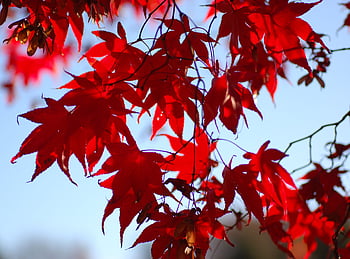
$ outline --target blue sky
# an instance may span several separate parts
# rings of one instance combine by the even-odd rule
[[[54,89],[70,79],[66,74],[61,78],[52,78],[46,75],[40,86],[20,90],[14,103],[10,105],[5,104],[5,93],[0,91],[0,108],[2,119],[0,142],[0,252],[9,255],[24,244],[37,238],[54,243],[56,247],[80,245],[87,248],[91,255],[91,259],[137,258],[138,249],[127,250],[136,237],[134,225],[126,231],[125,247],[120,248],[119,239],[118,213],[113,214],[106,222],[106,236],[101,233],[101,220],[106,203],[111,193],[99,187],[96,179],[84,178],[82,168],[73,159],[71,174],[80,187],[73,186],[58,169],[56,165],[45,172],[32,183],[27,183],[34,170],[35,155],[29,155],[22,158],[14,165],[9,162],[12,156],[16,154],[22,141],[36,125],[21,118],[18,125],[16,116],[29,110],[32,100],[41,96],[59,98],[62,92]],[[249,127],[241,126],[235,143],[254,153],[266,140],[271,140],[270,146],[284,151],[290,141],[306,136],[324,124],[336,121],[350,108],[349,71],[350,50],[334,53],[328,73],[323,76],[327,87],[322,90],[316,82],[307,87],[297,86],[295,81],[306,72],[290,64],[289,78],[291,83],[281,80],[273,103],[266,91],[262,91],[257,104],[264,116],[263,122],[255,113],[247,112]],[[346,10],[337,4],[341,1],[325,0],[303,17],[312,25],[316,32],[321,32],[330,35],[324,39],[330,50],[350,46],[350,32],[346,27],[336,34],[335,32],[342,24],[347,14]],[[301,143],[291,149],[290,157],[286,158],[283,163],[287,169],[293,169],[307,162],[306,143]],[[322,145],[333,137],[332,131],[326,130],[315,138],[315,158],[321,157],[325,150]],[[345,143],[350,143],[350,135],[344,133],[349,130],[347,120],[339,129],[339,135]],[[84,64],[78,65],[74,63],[65,69],[74,73],[80,73],[85,68]],[[135,30],[135,24],[129,23],[124,27]],[[223,145],[222,149],[232,148]],[[0,81],[4,80],[0,73]]]

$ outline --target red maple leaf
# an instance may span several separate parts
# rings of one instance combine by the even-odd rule
[[[224,197],[223,183],[222,183],[214,176],[212,176],[210,180],[202,182],[200,187],[199,190],[203,192],[204,196],[203,198],[199,199],[200,200],[206,200],[209,204],[209,201],[213,201],[213,203],[220,203],[222,199],[222,197]]]
[[[316,168],[308,173],[300,179],[308,181],[303,183],[300,188],[300,193],[305,200],[315,199],[321,206],[319,210],[323,212],[325,217],[326,217],[330,220],[337,222],[341,222],[347,209],[348,203],[347,198],[339,194],[337,187],[345,191],[345,187],[343,185],[340,176],[348,171],[341,170],[337,167],[329,171],[325,169],[319,164],[314,164]]]
[[[265,45],[268,51],[280,65],[283,59],[282,53],[290,61],[306,69],[311,73],[311,70],[306,59],[304,50],[301,44],[300,39],[305,41],[319,43],[326,49],[328,49],[321,39],[319,34],[315,33],[309,24],[298,17],[305,13],[320,2],[310,3],[311,4],[292,2],[288,3],[288,0],[276,0],[272,1],[269,1],[269,5],[262,6],[261,12],[252,13],[249,17],[250,18],[259,34],[263,36]]]
[[[234,200],[235,194],[238,193],[242,198],[248,211],[249,215],[253,214],[257,218],[261,224],[264,224],[263,205],[261,196],[257,188],[257,176],[256,172],[250,170],[249,166],[245,165],[241,165],[231,169],[226,167],[223,172],[224,181],[223,184],[223,195],[225,202],[225,209],[229,209],[228,208]]]
[[[156,222],[147,227],[138,238],[133,245],[133,247],[140,243],[152,241],[154,240],[151,250],[153,258],[169,258],[173,259],[178,258],[204,258],[209,247],[209,241],[212,236],[219,239],[226,240],[229,244],[233,245],[227,238],[224,227],[217,219],[224,214],[221,210],[216,209],[213,215],[209,215],[209,210],[205,208],[201,211],[191,210],[185,210],[175,213],[166,208],[164,213],[155,213],[151,219],[156,221]]]
[[[212,4],[211,10],[215,9],[215,10],[223,13],[217,37],[219,39],[230,35],[230,42],[229,42],[231,54],[234,56],[241,52],[249,49],[260,41],[261,37],[255,29],[253,23],[249,19],[249,14],[257,9],[251,1],[227,1],[223,0],[218,2],[214,1],[215,4]]]
[[[286,195],[288,192],[288,188],[292,188],[297,189],[294,181],[290,175],[279,163],[280,160],[286,156],[284,153],[276,149],[266,149],[269,144],[269,140],[261,146],[256,154],[250,153],[249,152],[244,155],[245,158],[250,159],[249,164],[250,170],[256,172],[260,172],[261,178],[261,185],[258,189],[265,194],[267,198],[280,205],[281,207],[286,209],[287,205],[286,200],[287,202]]]
[[[16,91],[15,89],[21,79],[25,87],[27,87],[31,84],[35,83],[39,83],[41,77],[47,72],[50,76],[54,76],[59,73],[59,69],[62,65],[66,65],[68,59],[72,54],[70,46],[66,47],[62,50],[62,54],[52,53],[53,54],[46,53],[39,55],[33,56],[29,56],[23,53],[23,49],[20,43],[13,42],[8,45],[4,45],[1,50],[2,53],[9,52],[6,54],[8,58],[6,62],[6,67],[7,73],[6,78],[7,82],[3,86],[8,92],[8,98],[9,102],[14,100]]]
[[[77,88],[72,90],[65,95],[58,101],[46,98],[46,102],[49,107],[36,109],[20,116],[35,122],[43,124],[39,126],[24,140],[18,153],[11,161],[13,162],[18,158],[26,154],[37,152],[37,167],[33,176],[32,180],[38,175],[49,167],[57,160],[62,171],[70,178],[68,167],[69,157],[73,154],[77,157],[84,169],[86,174],[92,171],[94,166],[99,160],[106,144],[121,140],[121,136],[125,137],[127,142],[132,145],[136,143],[125,123],[125,115],[131,111],[125,110],[123,95],[131,89],[122,83],[111,86],[107,89],[101,86],[97,86],[87,78],[92,74],[88,72],[87,77],[77,77],[65,87]],[[109,94],[108,90],[112,90],[113,94]],[[72,107],[68,111],[66,107]],[[85,165],[87,160],[88,166]]]
[[[319,164],[315,163],[315,169],[310,171],[301,178],[299,178],[303,180],[307,180],[307,182],[303,183],[300,188],[300,192],[304,199],[308,200],[314,198],[320,203],[327,201],[327,195],[336,190],[333,188],[339,187],[345,191],[345,187],[343,185],[341,180],[340,175],[345,173],[348,171],[340,170],[338,167],[328,171]]]
[[[203,180],[210,172],[212,166],[217,163],[210,159],[210,154],[214,151],[216,147],[216,143],[210,143],[208,137],[204,131],[198,128],[197,129],[194,138],[190,141],[185,142],[184,140],[169,135],[165,135],[168,139],[172,148],[176,153],[176,155],[170,155],[166,157],[167,163],[162,166],[163,169],[169,171],[178,171],[179,173],[176,178],[184,180],[188,183],[191,183],[197,179]]]
[[[269,55],[261,42],[259,42],[254,46],[251,54],[241,55],[236,63],[230,67],[228,75],[233,80],[240,82],[249,82],[249,86],[254,96],[258,95],[262,87],[265,85],[273,100],[275,93],[277,89],[277,75],[283,78],[287,78],[284,73],[283,66],[277,62]]]
[[[237,132],[237,128],[240,117],[243,116],[247,124],[243,110],[243,107],[254,111],[258,113],[262,118],[262,115],[256,106],[249,90],[240,84],[235,81],[231,80],[225,75],[213,78],[211,87],[204,99],[204,103],[203,107],[204,111],[204,126],[206,127],[212,120],[216,118],[219,109],[220,112],[219,117],[222,122],[226,127],[228,129],[235,133]]]
[[[181,138],[182,136],[184,120],[184,113],[186,112],[190,119],[198,125],[198,112],[195,104],[196,100],[203,100],[203,95],[196,86],[191,82],[195,79],[186,75],[188,68],[186,59],[184,62],[180,59],[171,58],[166,56],[167,50],[162,49],[153,55],[148,55],[137,74],[139,80],[137,85],[139,94],[144,100],[145,106],[140,116],[149,111],[154,106],[156,106],[154,117],[152,125],[153,126],[151,139],[153,138],[161,127],[168,121],[174,132]],[[191,61],[188,65],[192,63]]]
[[[350,149],[350,144],[345,145],[340,143],[334,143],[334,147],[335,151],[327,157],[332,159],[336,158],[340,158],[345,155],[344,154],[346,151]]]
[[[344,21],[342,26],[337,30],[339,30],[344,27],[346,26],[350,26],[350,14],[348,14]],[[341,5],[344,5],[349,11],[350,9],[350,2],[346,2],[348,3],[341,3]]]
[[[36,168],[31,180],[32,181],[40,174],[53,164],[56,160],[61,169],[70,180],[74,183],[70,176],[68,166],[68,160],[70,155],[70,151],[66,149],[67,136],[71,127],[69,124],[69,113],[62,104],[52,99],[47,98],[45,99],[47,106],[46,108],[39,108],[21,115],[20,116],[37,123],[41,123],[41,125],[34,129],[23,142],[18,153],[11,159],[12,164],[21,156],[32,153],[37,152],[36,161]]]
[[[103,226],[107,217],[116,209],[120,208],[120,230],[121,244],[123,240],[123,235],[126,228],[135,216],[145,208],[148,204],[157,203],[155,194],[165,196],[172,196],[168,189],[163,185],[163,173],[160,168],[159,163],[165,163],[164,158],[159,153],[145,152],[141,151],[135,146],[131,146],[124,143],[111,143],[107,147],[111,155],[105,162],[100,169],[93,175],[96,176],[117,172],[113,175],[100,183],[101,186],[112,190],[113,194],[106,207],[103,219]]]

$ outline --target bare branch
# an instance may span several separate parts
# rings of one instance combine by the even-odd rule
[[[304,168],[308,166],[313,163],[312,154],[312,138],[317,134],[324,129],[328,127],[334,127],[334,138],[332,142],[333,145],[336,141],[337,135],[337,127],[348,117],[350,117],[350,111],[348,111],[341,119],[333,123],[331,123],[323,125],[318,129],[312,133],[307,136],[304,137],[296,140],[290,143],[289,144],[287,148],[286,148],[284,152],[287,153],[290,148],[295,144],[303,141],[308,140],[309,152],[309,162],[306,164],[298,168],[293,170],[291,173],[293,173]]]

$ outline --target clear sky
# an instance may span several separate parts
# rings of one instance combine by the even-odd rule
[[[77,253],[83,249],[87,249],[91,259],[140,258],[136,253],[146,247],[140,245],[138,249],[126,250],[135,240],[135,226],[130,227],[126,232],[124,248],[120,248],[119,239],[118,213],[114,213],[106,222],[106,236],[101,233],[101,220],[106,203],[111,193],[99,187],[96,179],[84,179],[82,168],[72,159],[72,176],[80,187],[73,186],[58,169],[56,165],[45,172],[32,183],[27,183],[34,170],[35,155],[29,155],[19,159],[17,163],[12,165],[9,161],[17,152],[22,141],[36,125],[21,118],[18,125],[16,116],[29,110],[32,100],[37,100],[41,96],[59,98],[62,92],[54,89],[70,79],[66,74],[61,78],[44,77],[40,86],[20,90],[14,103],[10,105],[5,103],[5,92],[0,92],[1,131],[0,138],[0,254],[9,255],[8,259],[12,259],[11,254],[18,254],[18,250],[25,250],[25,245],[36,240],[47,242],[53,250],[62,251],[70,247]],[[296,85],[296,80],[307,72],[290,65],[291,70],[289,74],[290,83],[281,79],[274,104],[266,91],[262,91],[257,104],[264,117],[262,122],[255,113],[247,112],[249,129],[241,125],[236,142],[249,151],[255,152],[266,140],[271,140],[270,146],[282,150],[286,148],[289,142],[308,135],[322,125],[339,120],[350,107],[350,70],[349,65],[350,51],[336,52],[332,57],[329,72],[322,77],[326,83],[326,88],[322,90],[316,82],[307,87]],[[328,34],[324,39],[330,50],[350,46],[350,32],[344,28],[336,34],[336,30],[341,26],[347,14],[345,9],[337,4],[341,1],[325,0],[303,17],[312,25],[316,32]],[[290,171],[307,162],[306,145],[300,144],[291,149],[290,157],[285,159],[284,164]],[[350,143],[350,136],[342,133],[349,130],[349,122],[345,122],[338,133],[345,143]],[[76,73],[82,72],[85,66],[74,63],[66,70]],[[327,138],[322,145],[333,137],[331,131],[324,131],[316,141]],[[315,158],[320,157],[326,152],[321,145],[314,154]],[[135,24],[131,23],[124,26],[135,30]],[[0,83],[4,76],[0,74]],[[303,145],[304,149],[297,149]]]

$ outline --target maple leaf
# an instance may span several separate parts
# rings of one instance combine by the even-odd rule
[[[287,208],[286,199],[286,193],[288,192],[287,188],[297,188],[291,176],[279,163],[273,161],[279,161],[286,156],[284,153],[276,149],[266,149],[269,144],[269,140],[261,146],[256,154],[250,153],[243,154],[245,158],[250,159],[249,164],[250,170],[261,173],[261,188],[259,188],[267,197],[278,204],[283,208]]]
[[[287,189],[286,196],[288,200],[288,205],[286,210],[281,208],[278,204],[273,203],[269,205],[265,223],[260,227],[262,231],[267,231],[271,238],[278,248],[287,253],[290,257],[295,258],[291,253],[291,248],[293,244],[293,241],[302,237],[308,249],[304,258],[309,258],[312,252],[316,250],[319,242],[318,238],[327,245],[331,245],[334,231],[334,223],[322,216],[319,210],[311,212],[305,201],[301,196],[298,190]]]
[[[168,27],[169,30],[160,37],[157,41],[154,47],[155,49],[160,48],[166,50],[167,54],[172,58],[176,57],[180,59],[189,64],[193,63],[194,56],[194,52],[202,60],[207,64],[209,64],[209,56],[208,49],[205,43],[215,42],[207,33],[201,33],[196,31],[190,27],[188,16],[183,14],[181,17],[181,20],[172,19],[168,19],[162,20],[163,24]],[[181,39],[183,35],[185,38]]]
[[[253,4],[248,1],[220,1],[212,6],[211,9],[215,8],[215,10],[223,13],[220,24],[217,39],[219,39],[230,35],[230,42],[229,42],[231,54],[236,55],[242,51],[245,51],[245,49],[249,49],[260,41],[261,37],[255,29],[253,24],[249,19],[249,14],[256,8]]]
[[[328,219],[337,222],[341,222],[344,217],[345,212],[347,207],[347,198],[341,196],[335,188],[340,188],[345,191],[345,187],[343,185],[341,180],[340,175],[348,172],[341,170],[337,167],[329,171],[325,170],[321,165],[315,163],[314,165],[316,168],[305,175],[300,179],[308,181],[302,184],[300,188],[300,193],[305,200],[315,199],[318,203],[322,205],[320,209]]]
[[[172,212],[168,206],[163,206],[165,207],[164,212],[156,213],[152,215],[152,220],[156,221],[149,226],[147,226],[136,240],[132,246],[133,247],[141,243],[153,241],[151,249],[152,258],[167,258],[166,255],[168,255],[168,258],[176,258],[176,254],[184,254],[184,252],[186,245],[186,241],[180,242],[185,245],[180,251],[179,246],[179,241],[183,239],[185,234],[185,229],[186,227],[184,223],[179,228],[180,223],[184,221],[184,219],[188,213],[188,211],[184,211],[177,213]]]
[[[206,48],[205,42],[209,43],[210,42],[214,42],[214,41],[207,33],[203,33],[197,32],[190,28],[188,16],[184,15],[180,18],[182,18],[184,32],[186,36],[185,40],[183,41],[187,41],[190,46],[200,59],[204,61],[207,64],[209,64],[209,56],[207,46]]]
[[[325,244],[331,246],[333,242],[332,239],[334,235],[334,230],[335,226],[334,222],[330,221],[325,217],[319,211],[311,212],[307,210],[300,210],[294,212],[295,216],[290,227],[288,231],[294,240],[300,237],[303,237],[303,240],[307,246],[307,251],[304,258],[309,258],[312,253],[317,249],[318,245],[318,240],[320,240]]]
[[[121,244],[123,240],[123,235],[126,228],[135,216],[146,207],[149,203],[157,203],[155,194],[165,196],[172,196],[168,189],[164,186],[162,178],[163,174],[158,163],[165,163],[164,157],[157,153],[140,151],[135,145],[131,146],[124,143],[110,143],[107,147],[111,155],[103,164],[101,168],[93,176],[108,174],[115,172],[115,174],[100,183],[101,186],[112,190],[113,194],[106,207],[103,219],[103,226],[106,219],[115,209],[120,208],[120,230]]]
[[[194,143],[190,141],[185,142],[184,140],[169,135],[165,135],[168,139],[173,150],[176,151],[176,155],[170,155],[165,158],[168,162],[162,166],[163,169],[169,171],[179,171],[177,178],[184,180],[188,183],[191,183],[197,179],[203,180],[210,172],[212,166],[216,164],[213,160],[210,159],[210,154],[214,151],[216,147],[216,143],[210,143],[208,137],[205,132],[201,129],[197,127],[194,139],[193,138]]]
[[[125,122],[126,120],[126,115],[134,112],[126,108],[126,101],[135,106],[143,107],[143,103],[134,88],[127,83],[121,80],[118,82],[110,84],[103,82],[103,78],[100,78],[96,71],[91,72],[78,76],[71,75],[74,79],[60,88],[65,89],[72,89],[61,98],[61,101],[68,106],[80,106],[90,110],[89,106],[94,102],[102,103],[102,107],[106,107],[109,113],[122,117]]]
[[[346,173],[348,171],[341,171],[338,167],[333,169],[329,172],[323,168],[320,164],[314,163],[315,169],[307,173],[307,174],[300,178],[302,180],[307,180],[307,182],[301,185],[300,190],[301,195],[307,200],[314,198],[320,203],[327,201],[327,195],[335,191],[334,188],[339,187],[344,190],[345,190],[340,177],[340,174]]]
[[[154,241],[151,250],[153,258],[191,258],[187,255],[198,256],[195,258],[204,258],[209,247],[210,235],[222,240],[226,240],[229,244],[233,245],[227,238],[224,227],[216,218],[224,214],[221,210],[217,209],[212,217],[208,216],[208,209],[204,208],[198,214],[194,209],[190,210],[185,210],[175,213],[166,208],[163,214],[162,212],[154,214],[152,219],[156,221],[145,229],[137,239],[132,247],[144,242]]]
[[[294,258],[295,258],[291,251],[286,247],[284,245],[285,243],[290,244],[294,241],[293,240],[291,236],[286,232],[282,223],[279,219],[279,217],[272,216],[268,216],[265,220],[265,224],[263,228],[260,230],[265,230],[269,233],[272,240],[277,246],[279,249],[286,253],[289,257]]]
[[[227,75],[224,75],[220,77],[214,77],[212,81],[212,86],[208,92],[204,99],[204,104],[203,108],[204,112],[204,124],[205,128],[217,115],[219,109],[220,112],[219,117],[222,122],[226,127],[228,129],[235,133],[237,132],[237,128],[240,117],[243,116],[247,124],[243,110],[243,107],[254,111],[258,113],[262,118],[262,115],[256,106],[249,90],[238,83],[235,83],[235,81],[228,81]]]
[[[196,189],[192,186],[188,184],[185,180],[176,178],[169,178],[163,183],[165,184],[172,183],[175,189],[180,191],[182,194],[183,195],[189,199],[192,199],[191,195]]]
[[[69,179],[69,180],[75,184],[73,180],[71,179],[68,168],[68,161],[70,154],[70,152],[66,150],[65,145],[66,140],[69,129],[69,112],[65,109],[63,105],[53,99],[45,98],[47,106],[46,108],[39,108],[21,115],[20,116],[37,123],[41,123],[41,125],[34,129],[22,143],[19,151],[11,160],[12,164],[21,156],[32,153],[37,152],[36,159],[36,168],[31,180],[32,181],[40,174],[53,164],[56,160],[61,169]]]
[[[338,143],[334,143],[334,146],[335,151],[327,157],[331,159],[338,158],[342,158],[340,157],[344,156],[344,152],[350,149],[350,144],[345,145],[343,144]],[[333,144],[333,143],[327,143],[329,144]]]
[[[338,29],[338,31],[344,27],[346,26],[350,26],[350,14],[348,14],[344,21],[342,26]],[[348,3],[339,3],[344,6],[348,9],[350,9],[350,2],[346,2]]]
[[[111,142],[120,141],[121,136],[125,137],[128,143],[132,145],[136,143],[125,123],[123,116],[129,112],[125,109],[122,97],[124,92],[131,89],[123,87],[122,83],[112,87],[117,88],[121,91],[115,91],[115,95],[110,95],[105,91],[101,91],[94,83],[83,77],[76,77],[73,81],[68,84],[71,88],[80,87],[72,90],[65,95],[58,101],[46,98],[46,102],[49,107],[36,109],[21,116],[37,123],[42,123],[23,141],[19,153],[10,161],[14,162],[18,158],[26,154],[37,152],[37,167],[33,176],[32,181],[38,175],[52,165],[56,159],[61,169],[71,180],[68,167],[69,157],[74,153],[84,168],[86,174],[92,171],[94,166],[100,159],[106,144]],[[64,107],[74,107],[69,111]],[[88,166],[85,165],[87,160]]]
[[[106,31],[92,31],[93,34],[103,40],[103,41],[91,47],[82,57],[87,59],[91,66],[93,66],[98,74],[108,83],[124,81],[128,80],[132,81],[138,79],[139,74],[136,72],[139,70],[145,59],[145,53],[132,45],[127,43],[126,35],[121,23],[118,23],[118,32],[119,36],[113,33]]]
[[[172,59],[164,55],[163,50],[160,50],[153,55],[147,57],[137,74],[139,78],[137,86],[139,94],[144,100],[145,106],[141,112],[139,117],[156,105],[156,108],[152,125],[152,134],[151,139],[155,136],[159,129],[168,121],[173,131],[181,138],[182,136],[184,121],[184,112],[186,112],[190,119],[198,125],[199,118],[197,108],[195,102],[203,99],[203,95],[196,85],[192,84],[194,78],[187,76],[187,72],[188,68],[186,64],[179,59]]]
[[[209,204],[209,200],[212,200],[214,204],[215,202],[220,203],[223,196],[224,196],[223,185],[215,176],[212,176],[210,180],[208,181],[202,181],[201,185],[199,189],[201,191],[204,193],[204,197],[198,200],[206,200]]]
[[[238,61],[230,67],[228,75],[230,79],[235,81],[242,82],[249,82],[249,86],[254,96],[258,95],[262,87],[265,85],[272,99],[274,99],[274,95],[277,89],[277,82],[278,84],[277,76],[284,78],[286,78],[284,71],[282,66],[267,53],[262,43],[260,42],[255,45],[251,53],[245,54],[240,56]]]
[[[257,176],[256,172],[250,170],[249,165],[240,165],[232,169],[226,167],[223,172],[224,181],[223,184],[223,195],[225,202],[225,209],[227,210],[228,208],[234,200],[235,194],[238,193],[242,198],[248,211],[249,215],[253,214],[258,219],[261,224],[264,224],[263,206],[262,199],[257,189]]]
[[[61,64],[66,65],[69,57],[71,57],[72,53],[70,46],[64,48],[62,51],[62,55],[55,53],[50,55],[46,53],[40,56],[33,57],[29,57],[25,54],[22,53],[20,44],[14,42],[4,47],[4,51],[8,51],[9,52],[6,68],[9,73],[9,79],[15,86],[17,80],[22,79],[25,86],[27,86],[31,83],[37,83],[44,72],[46,72],[53,75],[57,74],[57,69]]]
[[[282,62],[282,54],[284,54],[288,60],[306,69],[310,73],[312,72],[305,57],[305,53],[301,44],[300,39],[321,44],[323,48],[328,49],[323,42],[319,34],[315,33],[308,23],[298,17],[308,11],[313,7],[321,2],[320,1],[313,3],[302,3],[283,1],[270,1],[268,6],[263,6],[261,13],[252,13],[249,17],[259,32],[259,35],[264,35],[264,42],[267,49],[280,65]]]

